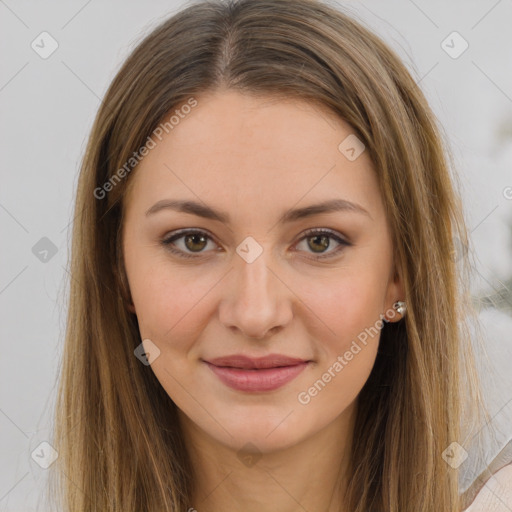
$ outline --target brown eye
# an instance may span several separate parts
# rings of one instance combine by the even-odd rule
[[[176,233],[161,242],[168,250],[179,257],[188,258],[200,257],[210,252],[206,249],[209,241],[218,247],[214,250],[221,250],[208,233],[200,230],[192,230],[188,229]],[[339,236],[336,232],[325,229],[310,229],[299,241],[298,245],[304,241],[308,242],[305,251],[311,253],[319,255],[309,258],[315,260],[326,259],[338,255],[345,247],[353,245]],[[330,251],[333,239],[337,245]]]
[[[210,241],[214,243],[212,238],[205,232],[197,230],[185,230],[177,233],[161,242],[169,251],[181,257],[188,258],[200,257],[201,256],[208,251],[204,250]]]
[[[322,252],[329,248],[330,243],[329,236],[323,235],[315,235],[307,238],[308,242],[308,246],[315,252]]]
[[[318,260],[325,259],[336,256],[346,247],[350,246],[353,244],[341,238],[336,232],[323,228],[325,229],[311,229],[306,232],[304,237],[299,241],[299,245],[303,240],[307,242],[306,252],[317,254],[319,255],[310,257],[310,259]],[[332,250],[328,250],[332,245],[332,240],[334,240],[336,244]]]
[[[193,252],[200,252],[206,245],[207,237],[202,234],[196,233],[192,234],[184,235],[184,242],[186,247]]]

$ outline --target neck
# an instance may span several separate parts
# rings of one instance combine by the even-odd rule
[[[343,499],[346,483],[356,406],[355,400],[345,411],[324,428],[313,435],[294,445],[281,450],[262,453],[258,451],[242,455],[236,449],[217,442],[180,413],[185,440],[194,472],[194,489],[190,509],[199,512],[213,512],[221,510],[243,510],[247,512],[268,512],[278,510],[282,512],[295,512],[299,510],[313,510],[321,512],[340,512],[344,510]]]

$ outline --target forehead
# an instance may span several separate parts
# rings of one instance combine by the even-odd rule
[[[245,204],[254,207],[255,203],[267,205],[273,202],[290,206],[298,202],[304,197],[304,201],[338,197],[361,203],[377,214],[380,200],[375,171],[366,150],[356,160],[350,160],[340,149],[340,143],[355,135],[351,126],[326,108],[303,100],[254,96],[231,91],[223,91],[196,97],[197,106],[180,116],[177,123],[160,138],[135,170],[130,190],[131,201],[143,202],[147,208],[160,199],[176,196],[199,199],[227,210],[235,203],[240,209]]]

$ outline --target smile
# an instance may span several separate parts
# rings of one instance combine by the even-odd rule
[[[226,385],[238,391],[255,392],[271,391],[280,388],[298,376],[308,365],[309,361],[294,359],[289,358],[285,361],[270,357],[257,360],[237,357],[237,362],[232,361],[236,358],[229,359],[226,358],[215,360],[215,364],[210,361],[204,361],[216,376]]]

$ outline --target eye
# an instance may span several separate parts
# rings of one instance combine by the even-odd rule
[[[180,257],[187,258],[192,258],[199,257],[204,253],[209,241],[217,245],[209,234],[205,231],[193,229],[177,231],[171,236],[163,240],[162,243],[168,250]],[[337,255],[343,248],[352,244],[342,238],[333,230],[325,229],[311,229],[306,232],[296,245],[297,246],[302,242],[306,242],[308,248],[315,254],[311,259],[325,259]],[[337,245],[334,249],[328,252],[327,251],[332,245],[330,240],[334,240]],[[180,247],[176,241],[182,242]],[[216,251],[221,250],[218,245]]]
[[[344,248],[344,247],[352,245],[352,244],[342,238],[335,232],[329,229],[318,229],[314,228],[305,232],[303,237],[299,242],[306,242],[307,247],[311,249],[315,255],[314,255],[312,259],[326,259],[338,255]],[[332,244],[330,240],[334,240],[337,245],[334,249],[328,252],[327,251],[331,246]]]
[[[166,239],[162,240],[162,243],[173,253],[181,257],[190,258],[199,257],[201,254],[194,255],[193,253],[201,253],[206,246],[207,246],[208,240],[212,240],[209,234],[200,230],[186,230],[184,231],[180,231]],[[176,241],[182,239],[184,249],[180,248],[176,249]],[[191,253],[185,252],[187,251],[191,251]]]

